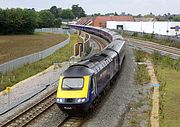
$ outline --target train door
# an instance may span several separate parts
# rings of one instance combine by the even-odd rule
[[[97,83],[96,76],[94,74],[92,77],[92,81],[91,86],[92,84],[91,89],[92,87],[92,92],[91,92],[95,97],[97,93]]]

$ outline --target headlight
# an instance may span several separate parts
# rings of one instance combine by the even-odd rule
[[[58,99],[60,98],[56,99],[57,102],[62,103],[63,101],[63,99]]]
[[[84,98],[79,98],[81,99],[77,99],[78,104],[79,103],[81,103],[85,102],[86,99]]]
[[[83,102],[85,102],[85,99],[80,100]]]
[[[77,102],[80,103],[81,101],[81,99],[78,99]]]

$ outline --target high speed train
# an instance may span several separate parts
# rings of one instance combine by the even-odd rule
[[[78,63],[71,66],[60,76],[56,99],[56,103],[61,110],[67,113],[82,112],[87,112],[93,104],[94,102],[101,94],[110,83],[120,70],[123,60],[125,56],[126,46],[126,44],[122,37],[115,32],[107,29],[104,29],[90,26],[76,25],[69,25],[69,27],[80,30],[88,32],[88,33],[96,35],[105,39],[109,42],[109,45],[102,51],[98,53],[87,59],[83,60]]]

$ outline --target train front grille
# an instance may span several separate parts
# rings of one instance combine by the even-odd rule
[[[67,101],[65,102],[73,102],[75,100],[71,98],[69,98],[65,100]]]

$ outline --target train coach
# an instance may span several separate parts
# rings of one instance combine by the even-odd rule
[[[94,55],[87,59],[83,60],[76,64],[71,66],[66,70],[64,72],[60,77],[57,93],[56,99],[56,103],[61,110],[65,112],[70,114],[86,112],[90,109],[95,101],[110,83],[113,79],[118,73],[121,67],[123,60],[125,56],[125,49],[126,51],[125,41],[119,39],[117,40],[113,40],[113,36],[110,32],[108,33],[107,34],[107,30],[105,30],[98,28],[92,27],[91,31],[89,26],[84,26],[74,25],[70,27],[72,27],[76,29],[85,31],[102,37],[107,39],[108,40],[110,44],[102,51],[97,54]],[[96,32],[98,31],[102,33],[101,34]],[[103,33],[106,32],[106,34]]]

